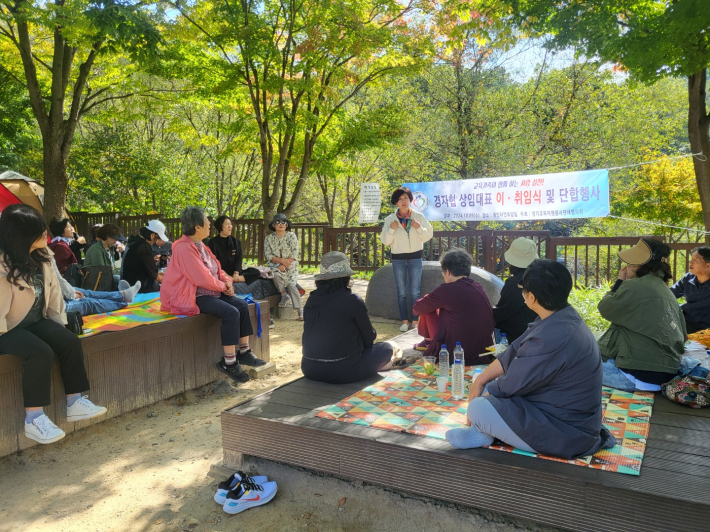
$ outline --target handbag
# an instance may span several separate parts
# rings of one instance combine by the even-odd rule
[[[111,266],[84,266],[83,268],[84,276],[80,287],[86,290],[105,292],[112,292],[117,290],[114,283],[113,271]]]
[[[694,408],[698,408],[710,406],[710,379],[688,375],[684,376],[678,376],[660,387],[663,395],[671,401],[686,405]]]
[[[66,314],[68,323],[65,327],[69,330],[77,335],[83,335],[83,320],[82,316],[79,312],[75,311],[71,311]]]

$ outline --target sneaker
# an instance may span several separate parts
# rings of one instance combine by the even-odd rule
[[[426,351],[429,347],[431,343],[431,341],[425,339],[420,342],[413,345],[414,349],[418,351]]]
[[[88,396],[83,396],[76,400],[73,405],[67,408],[67,422],[73,422],[93,418],[105,414],[108,410],[104,407],[98,406],[92,403],[88,398]]]
[[[302,307],[298,309],[298,320],[300,321],[304,321],[304,308]]]
[[[290,306],[292,305],[292,301],[288,293],[284,292],[282,295],[280,302],[279,301],[278,306],[282,308],[285,307]]]
[[[244,353],[237,353],[237,359],[240,364],[242,364],[253,367],[259,367],[263,366],[267,364],[267,362],[258,358],[250,348]]]
[[[404,323],[399,327],[400,332],[407,332],[409,329],[409,325],[408,323]]]
[[[65,432],[58,427],[50,420],[46,414],[43,414],[36,418],[30,423],[25,423],[25,436],[41,444],[49,444],[57,441],[65,437]]]
[[[246,480],[239,483],[236,488],[228,492],[223,508],[226,513],[231,514],[236,514],[253,507],[262,505],[271,501],[277,492],[277,483],[273,481],[262,484],[257,484],[251,481]]]
[[[243,481],[249,480],[256,484],[263,484],[268,482],[268,478],[265,476],[256,476],[250,477],[241,471],[237,471],[226,480],[220,483],[214,498],[215,502],[221,505],[224,505],[226,501],[226,497],[229,491],[237,487],[238,484]]]
[[[273,318],[270,318],[270,320],[268,328],[270,329],[274,329],[275,327],[275,322]]]
[[[233,380],[238,383],[244,383],[250,380],[249,375],[243,371],[239,362],[229,365],[225,363],[224,357],[216,364],[217,369],[228,376]]]

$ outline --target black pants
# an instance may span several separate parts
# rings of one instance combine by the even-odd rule
[[[249,314],[248,305],[245,301],[235,296],[228,297],[223,294],[218,298],[210,296],[200,296],[196,298],[196,302],[201,314],[211,314],[222,318],[221,337],[223,346],[239,345],[239,338],[253,335],[253,330]]]
[[[0,336],[0,354],[17,356],[23,363],[23,390],[24,404],[26,408],[47,406],[51,403],[50,385],[51,381],[51,371],[55,353],[59,360],[62,379],[66,395],[88,391],[89,385],[84,365],[84,358],[81,343],[77,336],[55,321],[42,319],[24,328],[15,328]]]
[[[336,362],[323,362],[302,358],[301,368],[305,377],[312,380],[333,384],[344,384],[356,382],[374,376],[377,372],[390,370],[392,366],[393,348],[390,343],[382,342],[365,349],[361,354]]]

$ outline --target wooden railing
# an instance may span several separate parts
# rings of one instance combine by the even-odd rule
[[[621,264],[616,252],[636,244],[640,236],[616,237],[551,237],[548,231],[521,231],[462,230],[458,231],[435,231],[432,239],[424,245],[423,260],[438,261],[443,253],[452,248],[466,249],[472,256],[474,264],[500,277],[506,274],[504,255],[513,240],[520,237],[530,238],[537,243],[539,256],[559,261],[570,270],[576,287],[599,286],[614,281]],[[325,223],[293,224],[292,229],[299,239],[300,252],[299,263],[303,266],[318,266],[323,253],[333,250],[338,250],[350,256],[353,271],[372,272],[390,261],[390,249],[380,241],[381,228],[377,226],[334,228]],[[79,212],[72,215],[79,234],[88,235],[88,231],[94,224],[115,223],[128,235],[134,234],[151,219],[160,219],[166,226],[167,236],[173,241],[181,236],[180,218],[164,218],[160,215],[123,216],[118,213],[89,213]],[[268,231],[262,219],[233,219],[235,235],[241,242],[244,259],[264,264],[264,239]],[[700,244],[691,243],[671,243],[670,265],[675,281],[688,271],[691,250]]]

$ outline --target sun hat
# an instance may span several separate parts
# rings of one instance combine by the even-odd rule
[[[274,224],[275,222],[280,221],[286,221],[287,223],[287,230],[290,231],[291,229],[291,224],[290,220],[286,217],[286,215],[281,213],[277,213],[273,218],[268,227],[271,231],[275,231]]]
[[[507,263],[518,268],[526,268],[535,260],[539,258],[537,251],[537,246],[534,241],[523,237],[513,240],[509,249],[505,252],[504,257]]]
[[[322,256],[320,268],[320,273],[314,276],[314,281],[319,281],[339,278],[348,277],[356,273],[350,268],[350,260],[344,253],[337,251],[331,251]]]
[[[165,241],[169,240],[165,233],[166,227],[162,222],[156,219],[157,220],[151,220],[146,224],[146,228],[152,232],[157,233],[160,240]]]
[[[653,252],[650,246],[641,238],[636,245],[628,249],[620,251],[617,254],[619,258],[624,262],[631,265],[642,265],[648,263],[653,257]]]

